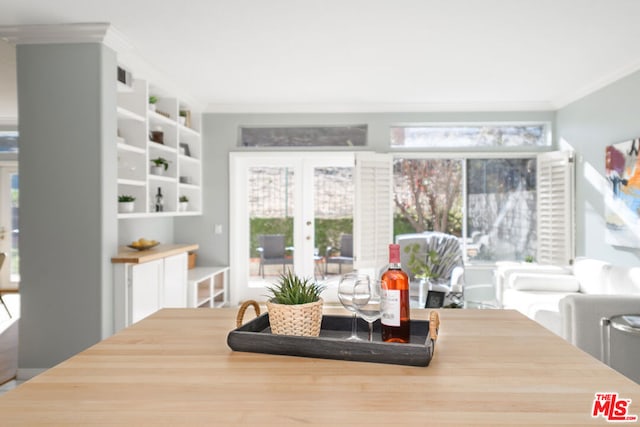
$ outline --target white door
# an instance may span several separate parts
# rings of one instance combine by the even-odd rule
[[[0,270],[0,289],[17,289],[20,280],[19,269],[18,234],[19,234],[18,223],[18,173],[16,165],[10,163],[0,165],[0,252],[6,253],[6,258]]]
[[[231,153],[230,158],[230,186],[231,190],[230,225],[231,303],[251,299],[264,301],[267,294],[266,287],[275,282],[281,273],[291,270],[302,277],[313,277],[320,281],[324,274],[323,256],[327,245],[320,247],[316,227],[318,219],[318,208],[322,205],[327,211],[336,212],[348,206],[347,223],[353,220],[353,179],[354,153],[316,152],[296,152],[291,153]],[[285,252],[281,259],[269,260],[263,258],[266,235],[285,240]],[[328,190],[319,191],[322,186],[331,186]],[[333,243],[339,236],[329,236]],[[327,237],[322,235],[322,241],[326,243]],[[343,233],[353,233],[350,228]]]

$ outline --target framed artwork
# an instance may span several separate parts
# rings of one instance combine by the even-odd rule
[[[445,292],[438,291],[434,291],[430,290],[427,294],[425,305],[425,308],[440,308],[443,306],[445,297]]]
[[[605,171],[608,187],[605,196],[605,218],[606,222],[605,235],[605,241],[610,245],[634,248],[640,248],[640,159],[639,155],[640,147],[640,138],[638,138],[606,146],[605,155]]]
[[[189,146],[187,143],[179,143],[180,151],[180,153],[186,156],[191,156]]]

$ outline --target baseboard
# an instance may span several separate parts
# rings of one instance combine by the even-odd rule
[[[26,381],[46,371],[48,369],[42,368],[18,368],[16,376],[16,380],[19,381]]]

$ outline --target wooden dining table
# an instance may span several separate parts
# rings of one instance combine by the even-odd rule
[[[102,341],[0,396],[0,425],[83,425],[220,425],[224,426],[247,425],[396,425],[400,426],[471,425],[577,425],[608,424],[604,403],[600,403],[595,418],[592,413],[597,395],[627,399],[625,416],[640,415],[640,386],[516,311],[502,310],[438,309],[441,323],[434,356],[428,366],[420,367],[232,351],[227,344],[227,334],[235,328],[236,309],[201,309],[164,309]],[[428,319],[428,310],[411,310],[414,319]]]

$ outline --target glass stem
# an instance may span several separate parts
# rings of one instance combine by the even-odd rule
[[[369,327],[369,331],[368,340],[371,341],[372,341],[373,326],[373,322],[368,322]]]
[[[357,314],[355,313],[353,314],[352,327],[352,331],[351,336],[357,338]]]

